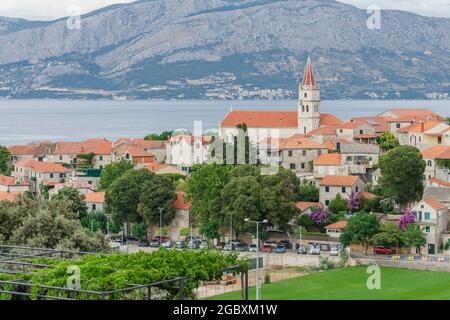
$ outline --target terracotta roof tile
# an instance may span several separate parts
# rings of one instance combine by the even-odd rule
[[[346,220],[342,220],[335,223],[325,226],[325,229],[343,229],[347,226],[348,222]]]
[[[424,158],[431,159],[450,159],[450,146],[444,145],[438,145],[433,147],[432,147],[422,151],[422,154]]]
[[[0,192],[0,202],[3,201],[14,202],[18,196],[19,196],[23,193],[17,192]]]
[[[310,208],[315,207],[322,207],[322,204],[319,202],[308,202],[298,201],[300,202],[296,202],[295,205],[299,210],[303,211]]]
[[[27,155],[34,156],[39,146],[37,145],[14,145],[16,146],[11,146],[8,148],[11,155]]]
[[[4,175],[0,175],[0,185],[8,186],[12,186],[16,185],[16,179],[13,177],[6,176]]]
[[[377,195],[373,193],[369,192],[362,191],[364,192],[359,192],[358,194],[358,198],[365,198],[371,200],[372,200],[378,197],[377,196]]]
[[[440,179],[435,178],[431,178],[430,181],[435,184],[440,185],[438,186],[450,187],[450,182],[447,182]]]
[[[41,162],[34,160],[24,160],[15,164],[16,167],[24,167],[29,168],[33,171],[35,172],[48,173],[70,173],[71,171],[63,166],[62,165],[51,162]]]
[[[440,210],[446,208],[446,205],[442,203],[437,199],[433,197],[429,196],[431,197],[424,198],[424,201],[432,207],[437,210]]]
[[[397,132],[402,133],[422,133],[435,127],[441,124],[441,122],[432,121],[424,122],[419,121],[412,124],[406,127],[397,130]]]
[[[342,159],[341,154],[337,153],[332,153],[330,154],[322,154],[316,159],[313,161],[314,166],[336,166],[341,165],[342,161]]]
[[[355,176],[343,176],[327,175],[321,180],[320,185],[321,186],[346,186],[350,187],[354,185],[359,179],[359,177]]]
[[[105,203],[105,192],[89,192],[85,194],[85,201],[89,203]]]

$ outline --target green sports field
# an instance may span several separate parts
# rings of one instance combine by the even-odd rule
[[[450,273],[410,270],[406,269],[386,268],[381,268],[381,289],[368,290],[366,284],[370,274],[366,274],[367,267],[353,267],[321,272],[265,285],[262,286],[261,298],[268,300],[387,300],[399,299],[403,300],[422,299],[428,300],[441,299],[450,299]],[[215,297],[212,299],[225,299],[236,300],[240,299],[240,292],[234,292]],[[249,294],[252,300],[255,296],[255,289],[250,287]]]

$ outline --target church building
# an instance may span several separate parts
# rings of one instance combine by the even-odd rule
[[[220,135],[224,138],[231,138],[237,134],[236,126],[240,124],[246,124],[248,136],[253,143],[257,143],[269,137],[278,138],[287,138],[297,134],[303,135],[324,126],[339,126],[343,122],[338,118],[331,114],[320,113],[320,87],[316,81],[311,60],[309,57],[304,72],[303,80],[299,87],[299,97],[297,111],[269,110],[230,110],[223,120],[220,124],[219,129]]]

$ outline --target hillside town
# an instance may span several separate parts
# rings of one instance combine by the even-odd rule
[[[361,203],[375,200],[380,195],[376,191],[384,177],[380,166],[381,158],[397,146],[408,146],[417,148],[426,164],[421,180],[423,184],[422,198],[403,206],[396,202],[390,210],[378,212],[380,221],[400,223],[402,215],[393,213],[409,209],[427,240],[422,245],[421,254],[438,254],[446,251],[450,242],[450,126],[447,115],[439,115],[427,109],[392,109],[370,116],[347,119],[340,119],[339,114],[329,114],[321,112],[320,86],[315,78],[312,61],[308,59],[300,86],[297,110],[276,111],[258,110],[230,110],[225,116],[214,134],[194,134],[190,132],[173,132],[162,140],[145,137],[124,138],[113,141],[97,137],[77,142],[56,142],[46,141],[9,147],[10,158],[8,174],[0,175],[0,201],[12,202],[27,193],[36,197],[51,198],[65,188],[74,188],[83,195],[89,212],[108,212],[105,190],[100,184],[102,174],[108,166],[121,162],[130,163],[136,169],[143,169],[158,175],[176,176],[183,180],[189,179],[196,166],[211,162],[212,149],[217,148],[217,142],[234,143],[243,132],[249,144],[257,149],[255,161],[243,161],[256,167],[278,167],[293,173],[303,185],[309,185],[318,190],[318,199],[304,199],[295,203],[299,215],[307,215],[319,208],[324,211],[335,205],[337,198],[349,202],[353,198]],[[194,228],[194,232],[199,232],[191,215],[192,203],[186,200],[183,188],[178,188],[173,205],[177,213],[165,227],[165,236],[174,241],[180,240],[185,229]],[[352,210],[348,210],[340,220],[324,226],[325,233],[331,243],[336,242],[347,224]],[[221,233],[223,242],[231,241],[235,235],[225,226]],[[148,233],[151,238],[158,234],[159,223],[148,225]],[[271,229],[282,229],[274,223]],[[249,243],[255,240],[246,238]]]

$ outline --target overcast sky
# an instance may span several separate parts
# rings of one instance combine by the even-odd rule
[[[49,20],[59,18],[68,15],[68,8],[72,5],[76,5],[80,7],[83,13],[89,12],[95,9],[116,3],[120,3],[133,2],[133,0],[0,0],[0,16],[17,17],[35,20]],[[382,8],[389,9],[396,9],[414,12],[425,15],[446,17],[450,17],[450,0],[339,0],[342,2],[348,3],[362,8],[366,8],[371,5],[377,5]]]

